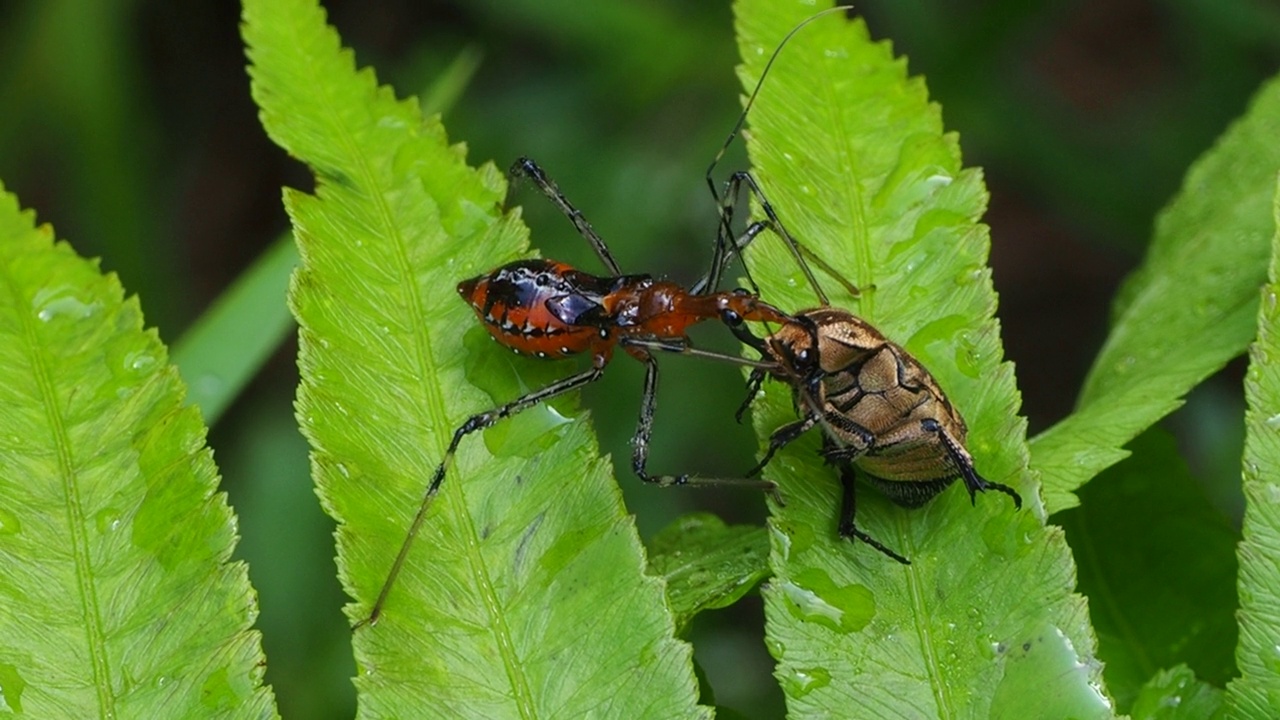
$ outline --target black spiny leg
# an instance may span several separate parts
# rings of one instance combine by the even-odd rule
[[[742,423],[743,417],[746,412],[751,406],[758,395],[766,375],[766,372],[760,368],[755,368],[749,375],[747,383],[747,392],[745,397],[739,408],[735,412],[735,422]]]
[[[632,441],[633,447],[633,471],[643,481],[665,487],[676,485],[705,486],[714,485],[727,485],[757,488],[770,493],[780,502],[775,483],[771,481],[749,478],[712,478],[695,476],[687,474],[673,475],[650,475],[647,471],[649,444],[656,407],[656,395],[658,375],[658,364],[654,357],[647,355],[644,359],[646,367],[646,375],[638,426]]]
[[[764,468],[771,460],[778,450],[800,437],[805,432],[818,424],[819,420],[813,417],[806,418],[784,425],[775,430],[771,435],[768,449],[760,462],[747,473],[747,477],[752,477],[762,472]]]
[[[402,568],[413,542],[425,519],[427,512],[445,477],[447,470],[462,439],[471,433],[490,427],[498,421],[554,397],[582,387],[599,379],[603,373],[603,364],[563,379],[499,407],[472,416],[456,429],[449,445],[432,478],[406,536],[367,619],[356,624],[355,629],[367,624],[375,624],[379,618],[391,589]]]
[[[861,540],[885,555],[904,565],[911,565],[910,561],[901,555],[895,552],[856,527],[855,521],[856,509],[856,480],[853,466],[849,464],[842,464],[840,468],[841,481],[843,488],[841,512],[838,530],[841,537],[848,539],[855,538]]]
[[[588,242],[612,275],[617,276],[622,274],[617,263],[605,244],[580,211],[573,206],[558,187],[532,159],[522,157],[517,159],[510,169],[511,175],[522,175],[534,183],[540,190],[571,222],[582,237]]]
[[[1021,509],[1022,499],[1014,489],[1006,485],[987,480],[977,473],[970,455],[936,420],[930,418],[920,422],[923,431],[936,434],[953,463],[960,470],[960,475],[971,498],[971,504],[976,504],[976,493],[980,491],[995,490],[1010,496],[1015,503],[1015,509]]]

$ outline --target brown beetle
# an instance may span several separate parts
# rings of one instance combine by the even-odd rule
[[[790,384],[801,419],[773,431],[765,456],[749,475],[760,472],[777,450],[817,425],[824,431],[822,455],[840,469],[844,491],[839,532],[844,537],[858,538],[905,565],[910,562],[855,526],[856,503],[855,469],[896,504],[911,508],[921,507],[959,477],[974,501],[978,491],[995,490],[1008,494],[1020,509],[1021,497],[1011,487],[987,480],[979,475],[965,446],[967,428],[962,418],[927,369],[899,345],[885,338],[875,327],[843,309],[826,306],[799,312],[756,346],[777,368],[752,370],[748,404],[767,374]]]
[[[767,219],[754,224],[759,232],[766,228],[785,241],[822,306],[789,315],[773,334],[761,339],[747,330],[743,319],[727,311],[721,317],[741,341],[759,351],[770,367],[754,367],[748,381],[749,395],[738,412],[739,421],[767,376],[789,383],[801,419],[773,431],[765,457],[748,474],[748,478],[761,472],[776,451],[816,426],[823,428],[823,457],[840,468],[844,491],[839,528],[842,537],[859,539],[905,565],[909,560],[856,528],[856,470],[894,502],[910,509],[922,506],[960,477],[974,502],[979,491],[995,490],[1009,495],[1020,510],[1022,497],[1009,486],[988,480],[979,475],[965,446],[967,426],[929,371],[901,346],[888,339],[871,324],[845,310],[832,307],[808,266],[810,260],[858,293],[830,267],[789,234],[753,176],[743,171],[732,174],[721,201],[721,223],[715,268],[726,264],[760,233],[756,232],[736,243],[730,227],[737,193],[745,186],[756,199]]]

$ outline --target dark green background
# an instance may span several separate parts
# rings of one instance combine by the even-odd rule
[[[1149,238],[1152,216],[1176,189],[1187,166],[1242,110],[1251,91],[1280,65],[1280,6],[1261,0],[882,2],[860,4],[876,37],[891,37],[943,107],[947,127],[959,132],[967,164],[984,166],[991,194],[992,257],[1007,353],[1015,361],[1033,433],[1065,414],[1106,329],[1108,299]],[[310,187],[309,177],[265,138],[249,96],[236,4],[222,0],[13,0],[0,4],[0,179],[79,250],[119,273],[169,344],[286,227],[279,187]],[[421,93],[450,62],[474,62],[474,75],[444,117],[453,139],[467,142],[472,162],[536,157],[611,244],[624,270],[691,280],[707,262],[715,219],[701,176],[740,108],[728,3],[515,1],[433,2],[325,2],[344,40],[402,95]],[[292,420],[295,346],[284,347],[210,434],[243,535],[240,552],[260,593],[268,673],[286,718],[350,717],[353,706],[350,651],[332,560],[331,528],[310,491],[305,447]],[[741,396],[741,375],[724,367],[667,360],[652,467],[656,470],[741,471],[753,461],[754,438],[730,417]],[[755,495],[725,491],[668,491],[638,487],[626,464],[641,378],[634,363],[621,359],[587,396],[605,448],[621,459],[620,480],[646,537],[692,507],[708,507],[734,522],[759,521],[764,505]],[[1197,392],[1169,423],[1218,509],[1237,519],[1242,407],[1239,362]],[[781,695],[767,678],[771,663],[760,642],[760,605],[754,600],[700,619],[693,638],[720,703],[759,717],[781,711]],[[535,193],[517,189],[540,252],[599,271],[587,247]],[[724,340],[711,332],[696,338],[710,347]],[[723,167],[742,167],[740,146]]]

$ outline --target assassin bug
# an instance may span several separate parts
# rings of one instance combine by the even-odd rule
[[[782,323],[788,319],[780,311],[744,290],[716,292],[725,252],[718,248],[708,275],[691,289],[643,275],[624,275],[601,238],[535,162],[523,157],[511,167],[511,174],[529,179],[556,205],[590,244],[611,274],[599,277],[549,259],[519,260],[459,283],[456,290],[469,303],[494,340],[517,353],[543,358],[560,358],[586,353],[592,358],[590,368],[490,410],[473,415],[454,431],[450,444],[436,470],[366,623],[375,623],[458,447],[466,436],[549,399],[599,381],[617,346],[646,365],[640,417],[633,441],[633,470],[642,480],[659,485],[739,485],[774,491],[772,481],[747,478],[710,478],[687,475],[650,475],[647,469],[648,450],[656,404],[658,368],[654,350],[740,362],[744,360],[692,348],[686,332],[691,325],[710,319],[724,319],[736,327],[748,321]],[[770,225],[763,221],[750,224],[733,245],[743,247]]]
[[[553,260],[535,259],[517,261],[459,283],[457,292],[470,304],[494,340],[517,353],[550,359],[585,353],[591,356],[590,368],[490,410],[471,416],[454,431],[450,444],[436,470],[368,618],[357,625],[375,624],[460,443],[466,436],[549,399],[598,381],[617,346],[647,365],[639,423],[633,441],[633,469],[641,479],[661,486],[731,484],[776,491],[772,481],[749,478],[705,478],[685,474],[652,476],[647,471],[648,447],[655,407],[658,366],[652,352],[670,352],[722,360],[773,372],[784,372],[775,361],[760,362],[693,349],[686,334],[689,326],[708,319],[721,319],[736,332],[752,338],[744,323],[752,321],[784,325],[792,319],[745,290],[717,292],[720,276],[730,259],[767,228],[786,233],[770,208],[768,220],[750,223],[736,239],[731,234],[732,199],[737,197],[739,184],[750,179],[744,172],[733,176],[721,201],[708,168],[707,181],[722,210],[715,251],[708,275],[688,289],[643,275],[625,275],[592,227],[535,162],[523,157],[512,166],[511,174],[531,180],[587,240],[610,274],[598,277]],[[817,13],[793,29],[774,51],[770,64],[793,34],[816,18],[847,7],[836,7]],[[750,100],[725,146],[740,129],[751,104]],[[789,243],[807,274],[811,272],[800,256],[801,245]]]

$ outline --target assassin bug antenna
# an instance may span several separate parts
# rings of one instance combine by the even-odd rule
[[[731,131],[707,168],[705,180],[712,195],[720,210],[720,227],[717,236],[723,241],[717,243],[711,271],[695,288],[706,286],[713,290],[717,287],[721,274],[736,253],[740,253],[745,245],[733,241],[732,225],[733,209],[744,184],[759,202],[767,220],[754,223],[770,227],[782,238],[824,307],[831,303],[817,281],[805,258],[835,278],[855,297],[860,291],[832,267],[796,240],[787,230],[752,175],[744,171],[734,172],[725,184],[723,196],[718,192],[713,173],[727,150],[743,129],[748,115],[774,63],[790,40],[809,24],[827,15],[839,12],[848,13],[854,9],[852,5],[839,5],[813,14],[792,28],[774,49]],[[760,293],[748,271],[743,269],[754,292]]]

